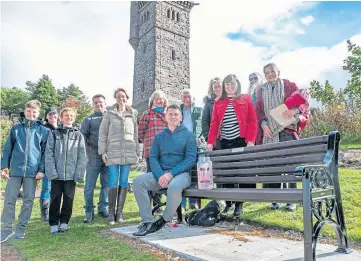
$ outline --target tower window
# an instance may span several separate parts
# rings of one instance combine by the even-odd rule
[[[176,19],[175,18],[175,11],[172,11],[172,20]]]
[[[146,47],[147,47],[145,43],[143,43],[143,53],[146,53]]]
[[[145,90],[145,81],[143,80],[141,84],[141,92],[144,92]]]
[[[141,16],[141,24],[145,23],[144,22],[144,18],[145,17]]]
[[[170,9],[168,9],[167,12],[167,17],[170,18],[171,17],[170,13]]]
[[[179,12],[177,12],[176,17],[177,22],[181,21],[180,20],[180,17]]]
[[[175,60],[176,59],[176,55],[175,50],[172,50],[171,56],[172,60]]]
[[[147,12],[146,15],[146,21],[150,20],[149,19],[149,12]]]

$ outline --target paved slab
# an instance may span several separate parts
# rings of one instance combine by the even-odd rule
[[[252,236],[245,236],[250,242],[245,242],[236,240],[231,236],[207,233],[207,228],[194,227],[190,227],[186,225],[181,225],[177,228],[171,227],[165,227],[162,231],[147,236],[140,239],[146,242],[160,246],[160,247],[173,250],[193,260],[226,261],[234,260],[251,261],[303,261],[303,242],[277,238],[267,238]],[[317,244],[317,261],[361,261],[361,252],[355,251],[347,255],[334,252],[335,246],[324,244]],[[120,233],[127,236],[132,237],[132,233],[136,231],[136,226],[123,227],[111,229],[112,232]]]

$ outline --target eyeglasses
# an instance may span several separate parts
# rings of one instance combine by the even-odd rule
[[[252,77],[254,78],[249,78],[249,81],[257,81],[259,79],[256,77]]]

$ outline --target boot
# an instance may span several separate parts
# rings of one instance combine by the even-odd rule
[[[220,215],[221,215],[221,219],[223,220],[227,217],[228,213],[228,212],[230,209],[232,205],[232,202],[230,201],[226,201],[226,206],[223,211],[222,211]]]
[[[236,202],[235,205],[235,207],[233,215],[234,218],[238,218],[243,215],[243,202]]]
[[[41,212],[42,222],[47,222],[49,219],[49,212],[50,200],[48,199],[40,199],[40,208]]]
[[[124,222],[123,211],[124,206],[128,190],[128,188],[126,187],[119,187],[118,192],[117,207],[116,220],[117,222],[122,223]]]
[[[115,209],[117,197],[117,188],[108,188],[108,197],[109,213],[108,220],[110,225],[114,225],[115,221]]]

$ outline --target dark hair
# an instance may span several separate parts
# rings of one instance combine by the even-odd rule
[[[97,94],[92,97],[92,101],[94,101],[94,99],[99,98],[103,98],[105,101],[105,96],[101,94]]]
[[[129,99],[129,96],[126,90],[122,88],[119,88],[115,90],[113,96],[115,98],[116,98],[116,94],[121,91],[125,93],[127,99]]]
[[[181,111],[181,109],[179,105],[175,104],[172,104],[168,106],[166,110],[167,111],[170,109],[176,109],[180,111]]]
[[[226,98],[227,98],[227,94],[225,90],[225,84],[231,82],[233,80],[235,80],[237,85],[236,93],[235,94],[235,98],[239,98],[241,95],[241,84],[237,77],[233,74],[229,74],[223,79],[222,86],[222,90],[221,97],[218,99],[223,100]]]

